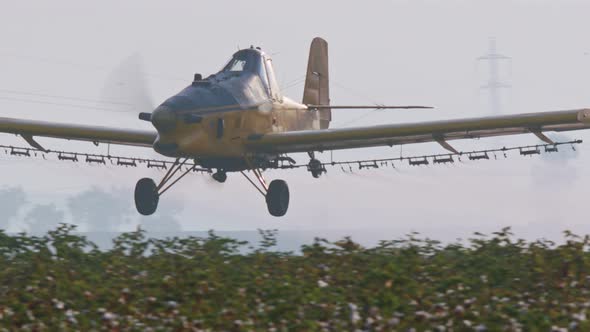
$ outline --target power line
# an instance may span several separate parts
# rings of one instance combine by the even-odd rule
[[[132,110],[119,110],[97,107],[89,106],[85,105],[81,105],[62,103],[46,101],[33,100],[29,99],[20,98],[4,97],[0,97],[0,100],[14,101],[18,102],[29,103],[39,104],[52,105],[68,107],[75,108],[79,108],[104,111],[119,113],[128,113]]]
[[[291,88],[305,81],[306,77],[306,75],[303,75],[289,81],[281,86],[281,90],[286,90]]]
[[[53,98],[63,99],[76,101],[89,102],[100,104],[107,104],[127,106],[133,106],[131,103],[118,101],[114,101],[100,100],[84,98],[76,97],[71,97],[59,95],[55,95],[42,93],[24,91],[4,89],[0,89],[0,92],[11,94],[34,96]]]
[[[81,67],[101,71],[112,71],[113,68],[109,66],[100,65],[85,63],[74,62],[66,59],[50,58],[39,57],[27,55],[17,54],[13,54],[5,53],[0,55],[2,57],[10,57],[15,58],[26,61],[33,62],[42,62],[60,65],[75,67]],[[150,73],[142,71],[141,70],[140,74],[157,79],[163,80],[176,81],[187,81],[186,79],[171,75],[155,73]],[[131,73],[137,73],[134,71],[128,71]]]
[[[379,105],[373,98],[355,89],[349,88],[342,84],[332,79],[329,81],[336,86],[362,99],[368,100],[370,102],[376,105]],[[339,127],[346,126],[357,122],[372,115],[380,109],[371,109],[364,112],[360,115],[354,118],[343,123],[336,122],[338,128]]]

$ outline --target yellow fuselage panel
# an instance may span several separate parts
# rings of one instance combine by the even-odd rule
[[[178,145],[176,152],[177,155],[205,158],[220,158],[243,157],[248,151],[244,143],[247,138],[251,135],[299,130],[314,129],[319,126],[317,112],[307,110],[306,106],[296,103],[285,98],[282,102],[265,105],[256,108],[212,113],[201,115],[202,119],[200,123],[189,124],[179,121],[175,130],[169,134],[160,135],[160,141],[164,143],[174,143]],[[199,114],[199,110],[194,110],[193,114]]]

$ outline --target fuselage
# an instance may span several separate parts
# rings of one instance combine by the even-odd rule
[[[242,169],[244,156],[251,153],[243,142],[252,135],[289,131],[316,129],[320,128],[319,118],[317,112],[309,111],[306,105],[294,101],[282,95],[274,74],[271,58],[259,49],[250,48],[238,51],[221,71],[202,80],[197,74],[193,83],[161,104],[152,114],[152,122],[158,131],[158,138],[153,146],[156,151],[166,156],[195,158],[200,163],[208,167],[229,169],[233,168]]]

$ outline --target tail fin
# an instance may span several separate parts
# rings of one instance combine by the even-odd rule
[[[328,43],[322,38],[317,37],[312,40],[310,50],[307,70],[303,98],[303,103],[307,105],[330,105],[329,90],[328,50]],[[320,129],[327,129],[331,120],[331,110],[327,108],[318,110],[320,119]]]

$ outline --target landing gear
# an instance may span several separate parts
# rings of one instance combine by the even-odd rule
[[[220,183],[224,183],[227,179],[227,175],[225,171],[221,170],[218,170],[217,172],[212,175],[212,178],[218,182]]]
[[[148,178],[141,178],[137,183],[135,189],[135,203],[137,211],[141,214],[146,216],[152,214],[156,211],[158,204],[159,200],[159,196],[157,191],[157,187],[155,183],[152,179]]]
[[[271,215],[276,217],[280,217],[285,215],[288,209],[290,196],[288,187],[287,183],[283,180],[273,180],[270,184],[267,191],[266,196],[266,201],[268,210]]]
[[[157,209],[159,198],[162,195],[182,178],[195,169],[196,164],[189,168],[188,168],[178,177],[171,184],[167,185],[177,172],[181,170],[188,160],[188,157],[181,162],[178,158],[158,185],[151,178],[143,178],[138,181],[135,188],[135,196],[134,194],[136,208],[139,213],[146,216],[153,214]]]
[[[277,217],[281,217],[285,215],[289,206],[290,195],[287,183],[283,180],[273,180],[268,186],[259,169],[253,167],[249,160],[246,157],[246,162],[256,177],[260,185],[257,185],[243,170],[241,173],[265,198],[268,210],[271,215]]]
[[[191,166],[185,166],[188,160],[188,157],[181,162],[178,158],[168,170],[166,174],[158,185],[151,178],[143,178],[138,181],[135,190],[135,204],[138,212],[143,215],[148,216],[153,214],[157,209],[160,196],[162,195],[185,176],[196,169],[196,162]],[[284,216],[287,212],[289,206],[290,196],[288,185],[284,180],[273,180],[268,186],[259,168],[260,164],[255,165],[246,157],[247,168],[252,171],[258,181],[258,184],[249,177],[244,170],[241,172],[246,178],[261,194],[265,199],[268,211],[272,216],[279,217]],[[227,172],[223,169],[218,169],[216,173],[212,175],[213,179],[221,183],[227,181]],[[180,172],[179,176],[175,175]]]

